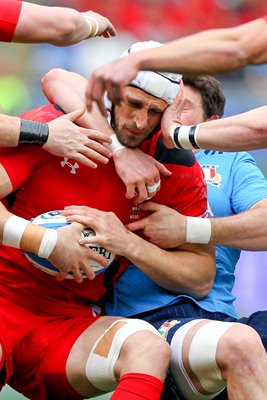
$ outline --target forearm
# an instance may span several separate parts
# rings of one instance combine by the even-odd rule
[[[175,293],[186,293],[198,298],[205,296],[211,288],[215,274],[215,265],[212,250],[206,246],[192,245],[187,244],[180,247],[179,251],[174,250],[167,251],[160,248],[151,243],[144,240],[136,235],[131,233],[131,237],[125,249],[124,256],[134,263],[137,267],[159,285],[165,289]]]
[[[218,150],[223,151],[255,150],[267,147],[267,124],[266,119],[267,105],[236,116],[235,116],[212,121],[199,125],[199,129],[197,133],[197,143],[201,148]]]
[[[49,71],[42,79],[42,88],[45,95],[51,103],[58,104],[66,113],[71,112],[77,109],[85,109],[85,89],[87,84],[87,80],[79,74],[61,69],[57,68]],[[108,123],[105,117],[102,116],[95,107],[90,113],[86,111],[76,122],[82,127],[94,129],[107,134],[109,136],[113,134],[114,132]]]
[[[139,54],[131,55],[133,62],[138,65],[138,69],[155,70],[178,72],[187,75],[191,75],[214,74],[232,71],[250,63],[255,64],[262,62],[266,62],[266,53],[262,59],[265,49],[267,25],[265,20],[260,18],[245,24],[232,28],[216,29],[203,31],[189,36],[183,37],[168,43],[162,47],[154,49],[149,49]]]
[[[14,34],[13,41],[23,43],[38,43],[45,42],[60,46],[74,44],[88,38],[90,33],[87,22],[79,12],[71,8],[55,7],[49,7],[23,2],[19,20]]]
[[[13,117],[2,114],[0,114],[0,147],[14,147],[18,145],[20,130],[20,118],[17,117]]]
[[[211,218],[211,238],[210,243],[214,245],[230,246],[244,250],[255,251],[267,251],[267,226],[263,221],[267,221],[267,213],[266,200],[264,200],[262,205],[251,209],[246,212],[233,216],[221,218]]]

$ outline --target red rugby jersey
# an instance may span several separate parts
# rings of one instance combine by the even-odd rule
[[[14,33],[19,17],[21,11],[22,3],[21,1],[15,0],[0,0],[0,41],[7,42],[11,42],[13,37]]]
[[[14,190],[17,190],[15,201],[11,210],[17,215],[29,219],[45,212],[57,209],[62,209],[67,205],[85,205],[105,211],[112,211],[126,224],[145,215],[144,212],[137,212],[131,200],[125,199],[125,187],[118,175],[111,160],[107,165],[99,164],[98,168],[94,169],[78,164],[75,160],[53,156],[40,147],[30,146],[21,146],[17,148],[10,148],[0,153],[0,160],[10,179]],[[67,279],[62,282],[57,282],[54,277],[47,274],[34,267],[25,257],[22,251],[6,246],[0,246],[0,273],[3,278],[0,282],[0,293],[6,297],[37,311],[58,315],[89,315],[89,303],[97,303],[106,290],[107,281],[106,277],[110,275],[110,271],[100,274],[92,281],[85,279],[80,285],[73,280]],[[166,165],[172,172],[171,177],[161,177],[161,189],[155,197],[154,201],[167,205],[186,215],[201,216],[205,213],[207,204],[206,189],[201,169],[191,151],[174,149],[170,151],[164,148],[159,132],[150,139],[145,141],[142,146],[142,150]],[[22,118],[43,121],[48,121],[61,115],[61,111],[53,105],[47,105],[22,114]],[[117,277],[123,270],[126,264],[121,261]]]

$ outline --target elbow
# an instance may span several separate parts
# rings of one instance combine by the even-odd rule
[[[226,48],[221,54],[221,56],[224,61],[227,70],[236,70],[241,68],[247,65],[248,63],[248,56],[246,52],[242,47],[239,42],[236,42],[235,44]],[[228,60],[227,64],[224,60]]]
[[[54,68],[56,69],[52,69],[49,71],[42,77],[41,82],[41,87],[44,94],[51,103],[53,103],[53,92],[54,82],[56,82],[59,80],[60,76],[64,70],[63,70],[59,68]]]
[[[207,296],[211,290],[214,282],[214,278],[213,276],[211,277],[204,281],[206,282],[200,282],[199,285],[196,286],[192,294],[192,295],[196,300],[200,300]]]

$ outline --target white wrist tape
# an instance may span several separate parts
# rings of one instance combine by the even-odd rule
[[[12,247],[19,248],[20,242],[27,225],[30,222],[22,218],[12,215],[6,222],[3,229],[3,237],[2,244],[7,245]]]
[[[169,134],[175,146],[179,149],[200,149],[200,148],[197,143],[197,134],[199,127],[199,125],[186,126],[179,126],[175,124],[171,127]]]
[[[112,143],[108,145],[109,149],[111,150],[113,154],[117,151],[123,149],[127,147],[123,145],[122,145],[117,138],[116,134],[114,134],[110,136],[110,138],[112,141]]]
[[[52,252],[57,242],[57,236],[58,238],[57,231],[53,229],[46,229],[39,248],[38,255],[40,257],[44,258],[48,258]]]
[[[208,218],[188,217],[187,216],[186,237],[186,242],[190,243],[207,244],[209,243],[211,236],[211,223],[209,219]]]
[[[99,32],[99,23],[97,19],[88,15],[84,13],[81,13],[87,24],[89,29],[88,36],[88,38],[91,38],[97,36]],[[93,31],[93,27],[92,20],[94,21],[95,25]]]

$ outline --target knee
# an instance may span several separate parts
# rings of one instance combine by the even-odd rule
[[[265,355],[265,351],[261,341],[260,337],[256,331],[252,328],[246,325],[236,323],[223,335],[218,344],[217,354],[216,354],[218,365],[220,365],[222,369],[236,368],[241,367],[244,369],[244,367],[254,363],[255,359],[258,359],[259,355]]]
[[[123,375],[125,368],[129,369],[142,363],[142,368],[144,373],[149,371],[157,374],[157,371],[164,378],[161,374],[165,374],[169,365],[171,357],[171,349],[169,345],[162,337],[158,336],[156,332],[155,333],[148,331],[140,331],[130,336],[124,343],[118,362],[118,367],[123,366],[119,375]],[[161,368],[162,372],[159,372]]]

